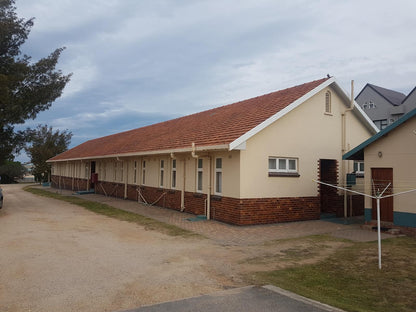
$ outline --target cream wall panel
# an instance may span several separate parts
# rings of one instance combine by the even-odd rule
[[[247,141],[246,150],[241,151],[241,160],[240,164],[241,176],[241,198],[276,197],[293,197],[314,196],[318,194],[317,184],[311,180],[318,178],[318,159],[335,159],[340,161],[339,167],[341,171],[342,145],[342,119],[341,114],[345,111],[346,107],[336,93],[329,88],[326,88],[292,111]],[[268,160],[269,156],[298,158],[298,171],[301,177],[268,177]],[[354,147],[369,137],[370,133],[364,126],[353,118],[347,118],[347,144]],[[332,115],[325,114],[325,93],[327,90],[331,90]],[[358,128],[353,130],[348,130],[352,127]],[[354,114],[350,112],[346,114]]]
[[[393,168],[393,179],[394,193],[416,188],[416,135],[414,131],[416,131],[416,118],[414,118],[395,129],[386,136],[379,139],[370,145],[365,150],[365,175],[366,193],[371,194],[371,168]],[[394,211],[416,213],[416,192],[393,197],[393,203]],[[372,208],[371,198],[366,198],[365,203],[365,208]],[[382,157],[377,156],[380,151],[382,153]]]

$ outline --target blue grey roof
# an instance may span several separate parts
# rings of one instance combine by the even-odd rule
[[[368,146],[380,138],[384,136],[399,126],[415,116],[416,116],[416,108],[415,108],[393,123],[373,136],[368,139],[350,151],[344,154],[342,158],[344,160],[362,160],[364,159],[363,154],[364,156],[364,148]]]
[[[358,97],[365,88],[367,85],[371,88],[390,103],[393,105],[397,106],[401,104],[406,97],[406,95],[400,92],[399,92],[381,87],[371,84],[367,83],[367,84],[356,98],[358,98]]]

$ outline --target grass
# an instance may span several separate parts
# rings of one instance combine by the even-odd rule
[[[378,257],[377,242],[365,243],[351,243],[339,249],[325,260],[313,265],[300,265],[280,270],[256,273],[248,279],[257,284],[272,284],[299,294],[331,305],[349,311],[410,311],[416,311],[416,239],[407,237],[399,237],[382,241],[382,270],[378,270]]]
[[[37,195],[60,200],[80,206],[90,211],[110,217],[115,219],[135,223],[144,226],[146,230],[154,230],[171,236],[192,237],[202,237],[202,236],[191,231],[186,230],[176,226],[168,224],[131,212],[118,209],[109,205],[83,199],[78,197],[62,195],[37,188],[26,186],[24,190],[36,195]]]

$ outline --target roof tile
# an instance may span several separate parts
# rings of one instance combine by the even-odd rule
[[[328,77],[318,80],[235,103],[194,114],[132,130],[95,139],[88,141],[50,159],[50,161],[56,161],[70,159],[94,157],[132,153],[150,152],[173,149],[190,148],[193,142],[197,146],[208,146],[229,144],[316,87],[328,79]]]

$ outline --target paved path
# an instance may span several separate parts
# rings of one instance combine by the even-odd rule
[[[263,312],[302,312],[306,311],[311,312],[343,312],[343,310],[300,296],[277,287],[268,285],[263,287],[250,286],[246,287],[228,290],[212,294],[149,306],[145,306],[137,309],[126,311],[125,312],[163,312],[167,311],[174,312],[211,312],[215,311],[230,312],[262,311]]]
[[[257,244],[272,240],[293,238],[311,235],[326,234],[331,234],[336,237],[357,241],[373,241],[377,240],[377,233],[361,229],[359,224],[352,224],[348,225],[321,220],[294,222],[267,225],[245,226],[236,226],[227,224],[213,220],[189,221],[188,219],[195,219],[195,215],[155,206],[149,206],[134,201],[126,200],[94,194],[86,194],[84,195],[73,195],[89,200],[104,203],[120,209],[129,211],[189,230],[209,238],[222,245],[248,245]],[[395,236],[387,234],[382,234],[382,238],[389,238]],[[72,194],[72,192],[63,190],[62,194]],[[56,189],[44,188],[53,191],[57,191]]]

